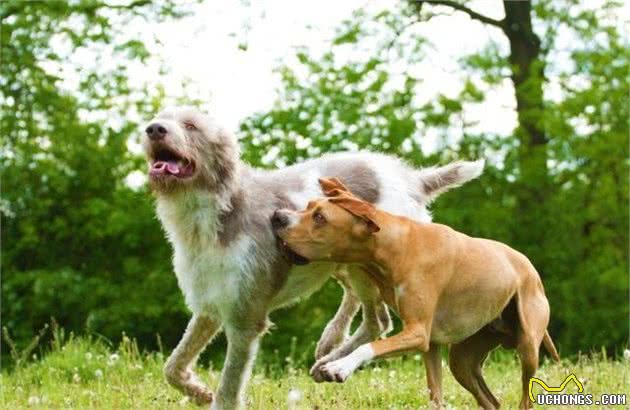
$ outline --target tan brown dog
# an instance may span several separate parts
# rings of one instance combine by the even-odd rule
[[[372,359],[412,351],[423,351],[431,400],[438,405],[441,401],[441,363],[439,345],[450,344],[449,364],[451,371],[460,384],[473,394],[479,405],[486,409],[499,408],[499,403],[482,378],[481,367],[489,352],[499,345],[517,349],[522,365],[522,392],[521,408],[530,408],[532,404],[528,397],[528,384],[538,367],[540,344],[544,344],[554,360],[560,359],[547,330],[550,313],[549,305],[538,273],[525,256],[503,244],[492,240],[473,238],[440,224],[416,222],[378,210],[371,204],[354,197],[339,180],[332,178],[319,180],[328,198],[311,201],[305,211],[278,210],[277,217],[285,223],[277,228],[277,233],[293,251],[311,261],[328,261],[363,264],[388,305],[401,317],[404,328],[397,335],[363,345],[347,356],[324,365],[321,370],[328,380],[342,382],[363,363]]]

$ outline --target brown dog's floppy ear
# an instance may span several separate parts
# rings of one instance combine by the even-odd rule
[[[328,197],[332,197],[339,196],[343,194],[350,194],[350,192],[346,186],[336,177],[332,177],[328,178],[319,178],[319,183],[324,193]]]
[[[354,197],[348,196],[343,196],[339,197],[332,197],[329,201],[341,207],[356,216],[362,219],[366,223],[368,231],[372,234],[381,230],[378,224],[374,221],[375,209],[373,205]]]

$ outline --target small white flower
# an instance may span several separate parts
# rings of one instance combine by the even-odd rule
[[[91,360],[93,357],[93,356],[91,352],[87,352],[85,355],[85,357],[87,360]]]
[[[110,355],[107,362],[108,367],[109,366],[113,366],[120,358],[118,354],[116,353],[114,353]]]
[[[103,377],[103,373],[101,369],[96,369],[94,373],[95,377],[99,379]]]
[[[30,396],[28,399],[28,404],[29,406],[33,406],[38,405],[41,401],[39,397],[35,396]]]
[[[625,360],[630,361],[630,349],[625,349],[623,355]]]
[[[297,404],[302,398],[302,393],[300,390],[296,389],[291,389],[288,394],[287,399],[288,409],[292,409],[296,408]]]
[[[73,376],[73,382],[78,383],[82,382],[81,381],[81,378],[78,373],[75,373]]]
[[[396,372],[395,370],[391,370],[389,373],[389,377],[392,378],[394,378],[396,376]]]
[[[421,355],[420,354],[416,354],[415,356],[414,354],[414,360],[416,361],[420,361],[421,357]]]
[[[181,406],[185,406],[187,405],[189,401],[189,397],[188,396],[184,396],[179,402],[180,407]]]

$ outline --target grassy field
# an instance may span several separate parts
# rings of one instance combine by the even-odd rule
[[[132,341],[126,340],[114,351],[99,343],[85,339],[73,339],[64,344],[56,346],[42,358],[31,359],[29,363],[9,371],[2,371],[0,408],[5,409],[43,408],[114,409],[193,409],[197,408],[166,384],[162,376],[163,356],[159,354],[140,354]],[[259,365],[248,389],[248,409],[414,409],[427,407],[426,385],[423,367],[419,355],[406,358],[380,362],[358,372],[346,384],[315,384],[308,376],[304,367],[267,371]],[[570,373],[575,373],[584,385],[585,393],[591,393],[597,398],[602,393],[630,393],[630,362],[610,360],[599,356],[581,358],[573,362],[564,361],[560,364],[544,363],[537,375],[551,385],[557,385]],[[487,364],[485,374],[489,385],[506,409],[516,408],[520,396],[519,365],[509,354],[494,358]],[[444,374],[445,399],[449,408],[475,408],[475,403],[471,396],[455,382],[446,368]],[[218,370],[199,369],[200,374],[213,388],[218,384]],[[574,392],[577,388],[570,384],[569,391]]]

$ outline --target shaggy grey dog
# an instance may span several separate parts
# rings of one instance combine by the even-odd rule
[[[326,328],[317,348],[318,361],[311,371],[315,380],[320,378],[319,367],[350,352],[359,345],[389,330],[391,325],[387,309],[378,292],[365,278],[359,267],[324,263],[311,263],[292,253],[273,234],[270,219],[276,209],[283,208],[303,209],[309,200],[322,196],[318,181],[319,177],[336,176],[357,195],[392,213],[405,215],[419,221],[431,220],[426,205],[439,194],[478,176],[483,171],[483,161],[453,163],[443,167],[415,170],[394,157],[365,152],[333,154],[275,171],[254,170],[240,161],[237,139],[209,117],[194,109],[180,108],[162,112],[148,125],[143,143],[149,164],[149,180],[157,199],[157,212],[174,252],[173,264],[179,285],[193,314],[182,339],[167,361],[165,372],[168,382],[201,404],[210,402],[215,409],[234,409],[242,404],[242,392],[250,375],[260,337],[267,327],[269,311],[310,294],[322,286],[328,273],[335,275],[344,287],[345,295],[338,312]],[[199,354],[222,326],[229,345],[216,396],[196,378],[192,368]],[[363,323],[351,338],[346,338],[350,323],[360,305],[363,311]]]

